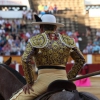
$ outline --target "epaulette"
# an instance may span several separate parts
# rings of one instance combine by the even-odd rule
[[[32,37],[32,38],[29,39],[29,41],[32,46],[33,47],[38,48],[42,48],[46,46],[48,41],[47,37],[45,33],[41,33],[37,35]]]
[[[63,35],[59,34],[59,36],[63,44],[65,44],[67,47],[72,48],[76,47],[76,45],[74,39],[66,35]]]

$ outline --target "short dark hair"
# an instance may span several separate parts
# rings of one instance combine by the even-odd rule
[[[55,25],[46,24],[42,24],[41,23],[40,28],[43,28],[43,30],[48,31],[54,31],[57,26]]]

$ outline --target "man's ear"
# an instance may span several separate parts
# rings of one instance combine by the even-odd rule
[[[40,25],[40,32],[43,33],[43,25]]]
[[[57,29],[57,26],[56,25],[54,31],[58,30]]]

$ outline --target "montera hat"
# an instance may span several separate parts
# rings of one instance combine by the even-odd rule
[[[56,25],[58,27],[63,27],[65,25],[61,23],[57,23],[56,21],[56,17],[54,15],[50,14],[45,14],[40,18],[41,17],[37,17],[39,16],[35,14],[34,16],[36,21],[37,22],[32,22],[32,24],[36,25],[47,24]]]

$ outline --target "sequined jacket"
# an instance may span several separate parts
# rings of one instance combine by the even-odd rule
[[[69,71],[67,76],[69,80],[70,79],[76,77],[76,76],[85,62],[85,60],[82,54],[78,48],[77,48],[73,39],[65,35],[62,35],[58,34],[58,39],[56,40],[52,40],[48,39],[48,37],[46,33],[44,33],[34,36],[31,38],[30,39],[22,56],[22,64],[24,72],[27,82],[28,83],[30,84],[34,82],[33,75],[33,70],[31,62],[33,59],[34,58],[36,66],[38,67],[39,66],[44,66],[61,65],[65,65],[65,67],[68,60],[69,56],[71,56],[75,62],[75,63],[70,71]]]

